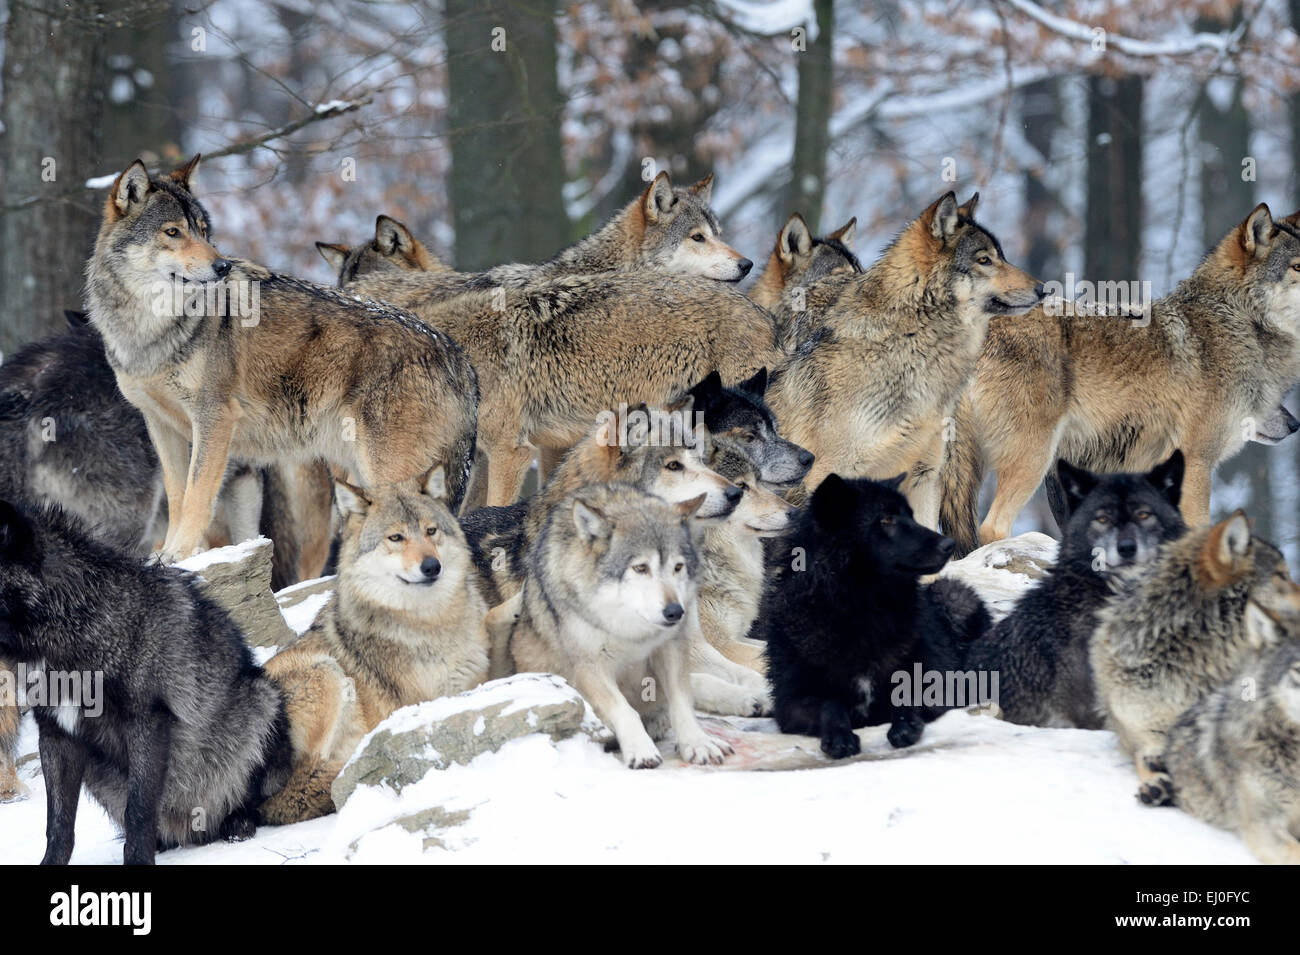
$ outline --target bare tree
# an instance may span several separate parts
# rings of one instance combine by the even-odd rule
[[[832,109],[833,43],[834,0],[814,0],[817,30],[816,39],[808,42],[807,49],[798,54],[798,90],[794,149],[791,167],[791,178],[786,206],[782,213],[799,211],[815,234],[819,231],[825,188],[828,149],[830,144],[830,120]]]

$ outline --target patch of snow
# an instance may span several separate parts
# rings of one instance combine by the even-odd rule
[[[264,544],[269,544],[270,540],[262,535],[239,543],[205,551],[176,562],[173,566],[189,572],[199,573],[211,566],[222,563],[237,563],[247,558]]]
[[[306,632],[313,624],[321,611],[333,595],[334,591],[330,590],[308,596],[299,602],[289,607],[281,607],[281,613],[286,623],[295,633],[300,635]]]

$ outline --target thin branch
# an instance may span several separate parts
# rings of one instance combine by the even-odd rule
[[[1133,57],[1178,57],[1206,51],[1222,54],[1232,50],[1246,31],[1245,21],[1228,33],[1197,33],[1187,38],[1160,42],[1145,41],[1104,30],[1105,48]],[[1000,0],[1052,31],[1068,39],[1088,44],[1094,41],[1096,28],[1049,12],[1032,0]]]

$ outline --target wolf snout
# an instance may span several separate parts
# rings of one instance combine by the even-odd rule
[[[1044,283],[1040,282],[1034,286],[1034,293],[1038,301],[1042,301],[1046,298],[1047,294],[1046,288]]]
[[[955,551],[956,543],[954,539],[948,537],[944,537],[937,543],[937,548],[940,554],[946,558],[950,556]]]
[[[210,264],[218,279],[224,279],[230,272],[232,268],[232,264],[229,260],[222,258],[217,258]]]
[[[810,469],[815,460],[815,455],[810,451],[804,450],[799,453],[797,460],[801,466]]]
[[[678,623],[684,615],[684,609],[680,603],[674,602],[665,606],[662,611],[662,615],[667,624],[672,625]]]
[[[420,566],[421,573],[427,580],[436,580],[440,574],[441,570],[441,563],[437,558],[429,556],[423,559]]]
[[[1121,559],[1127,561],[1131,561],[1136,555],[1138,551],[1138,546],[1136,540],[1132,538],[1120,538],[1116,544],[1116,550]]]
[[[742,278],[746,276],[751,270],[753,266],[753,262],[745,257],[736,264]]]
[[[740,500],[743,495],[743,489],[734,485],[725,488],[724,495],[727,502],[734,505]]]

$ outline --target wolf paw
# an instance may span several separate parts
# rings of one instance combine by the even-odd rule
[[[678,742],[678,749],[680,757],[686,762],[702,765],[722,763],[727,756],[731,755],[734,751],[730,745],[717,739],[702,736],[697,739],[691,739]]]
[[[0,804],[21,801],[27,799],[30,795],[30,789],[20,780],[14,779],[11,785],[6,785],[0,789]]]
[[[230,816],[223,821],[220,833],[223,840],[227,842],[241,842],[253,838],[256,833],[257,825],[256,818],[250,815]]]
[[[1171,778],[1162,775],[1144,782],[1140,786],[1136,797],[1145,805],[1153,806],[1172,806],[1174,802],[1174,793]]]
[[[839,759],[858,754],[861,748],[860,738],[849,729],[823,736],[821,740],[821,750],[833,759]]]
[[[887,733],[887,739],[894,748],[905,748],[914,744],[920,739],[923,732],[923,725],[915,723],[895,721]]]
[[[624,750],[624,762],[628,769],[650,769],[658,767],[662,762],[662,756],[651,742],[647,747],[635,747]]]

